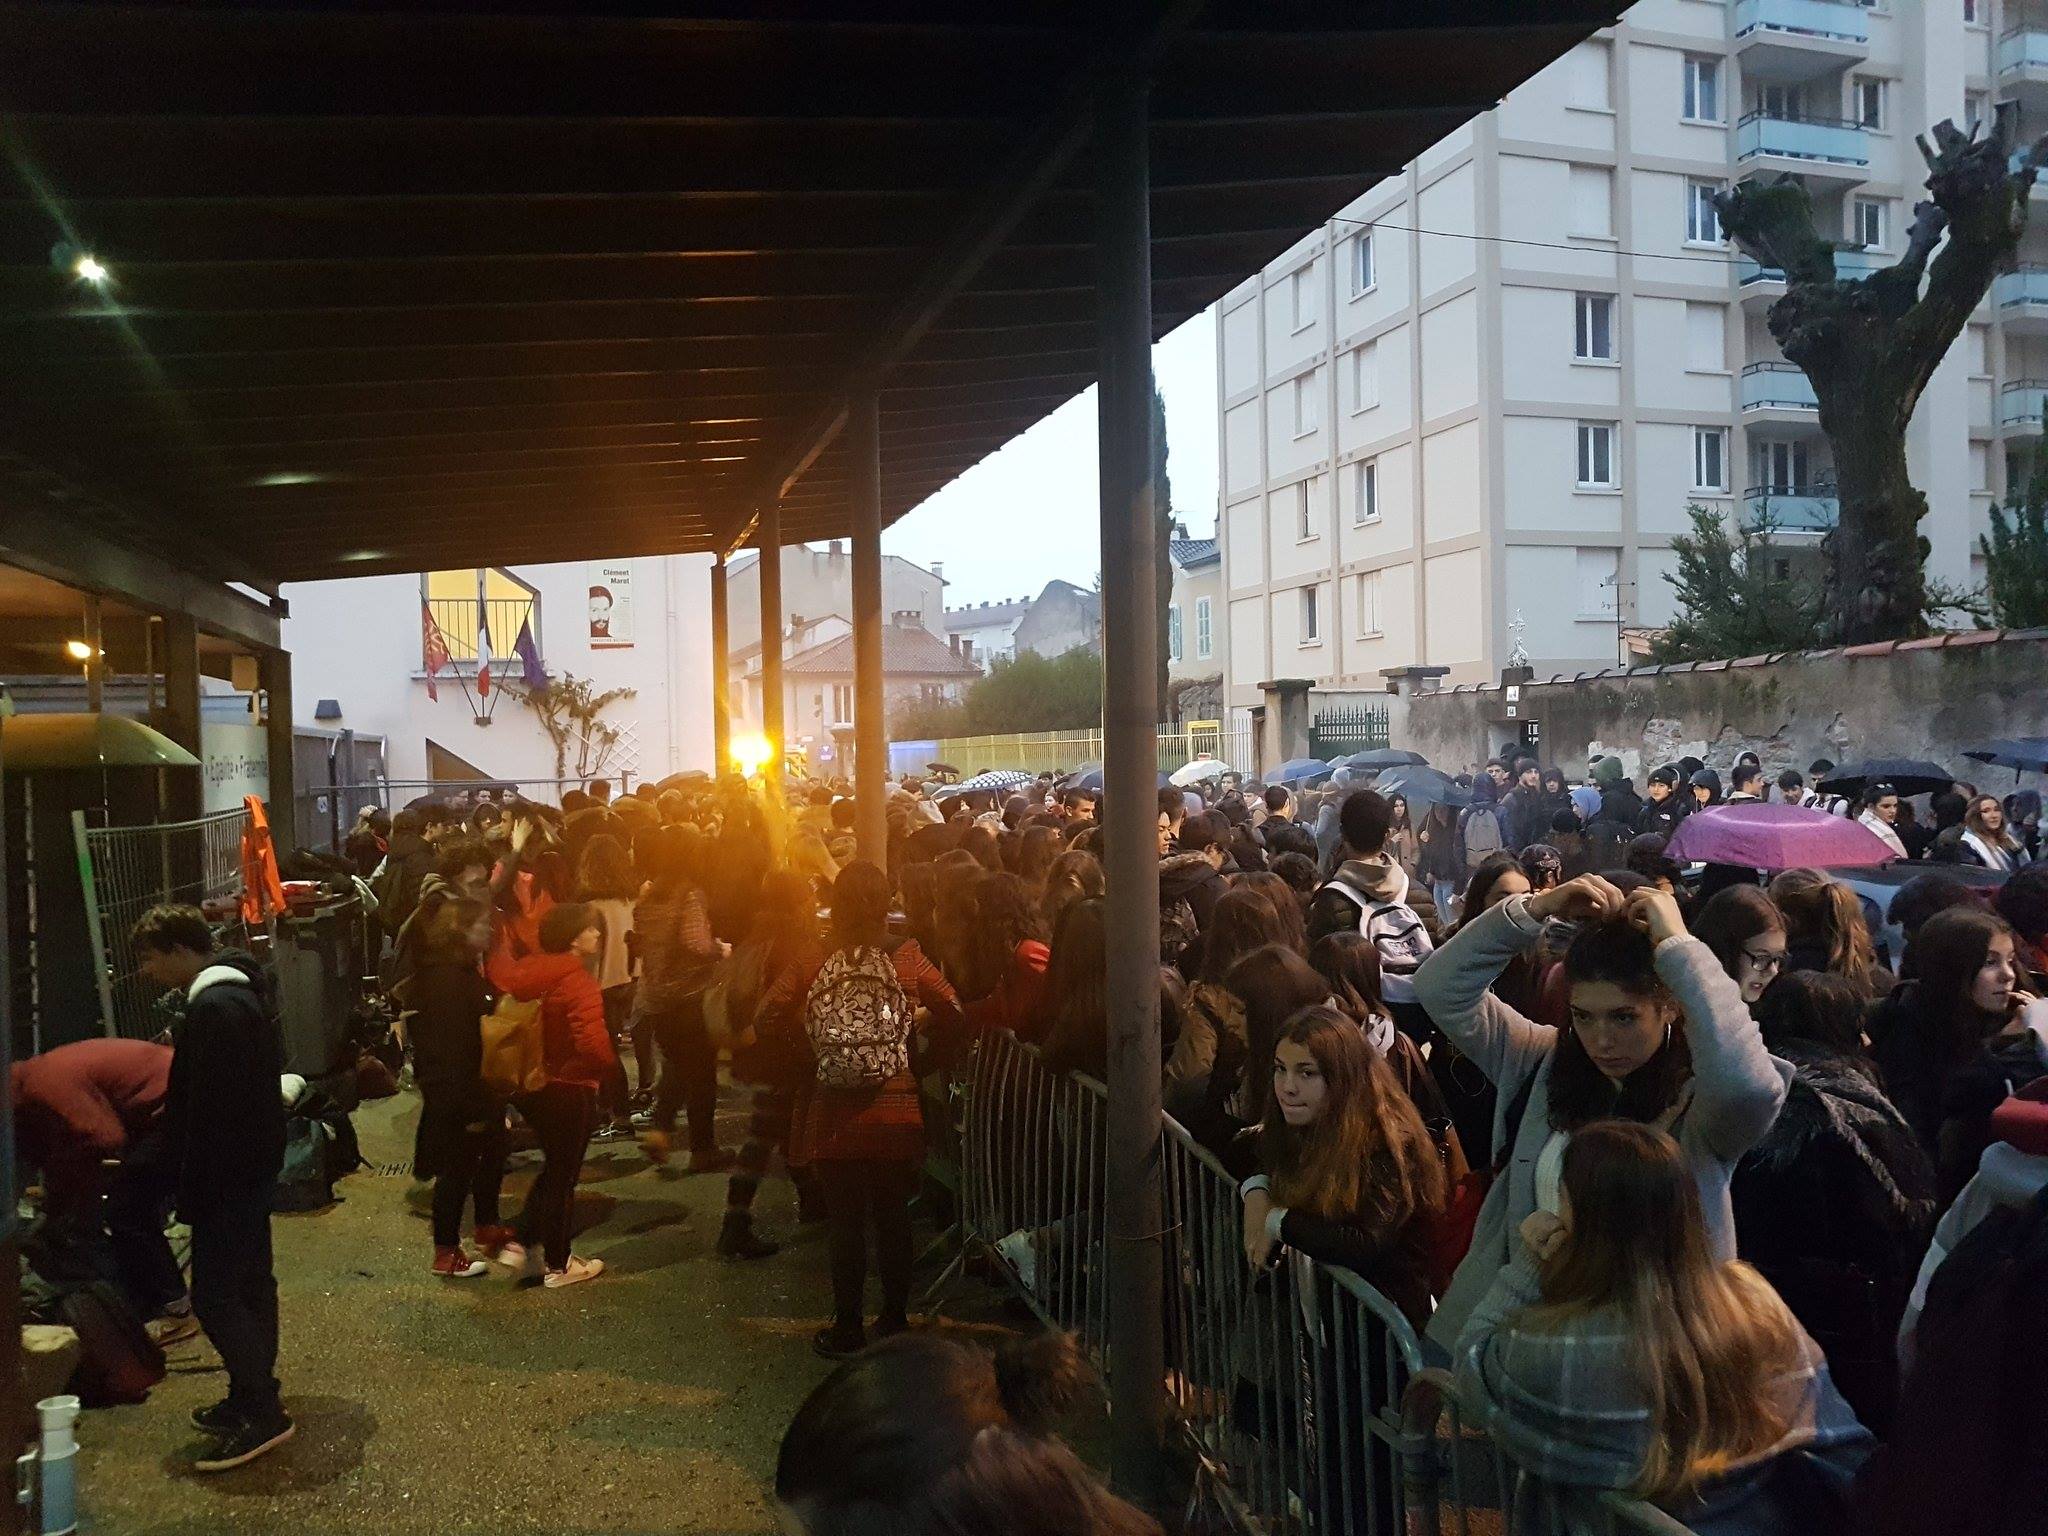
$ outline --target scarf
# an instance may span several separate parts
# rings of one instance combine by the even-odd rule
[[[1987,869],[2008,872],[2014,867],[2010,849],[2002,842],[1995,844],[1990,842],[1976,831],[1965,829],[1962,838],[1977,854]]]

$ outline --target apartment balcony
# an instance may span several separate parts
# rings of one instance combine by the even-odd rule
[[[1868,12],[1851,0],[1736,0],[1730,29],[1745,80],[1770,83],[1798,83],[1844,69],[1868,55]]]
[[[2035,335],[2048,334],[2048,266],[2024,265],[2013,271],[1997,275],[1992,286],[1991,299],[1994,311],[2010,334]]]
[[[1741,117],[1736,132],[1736,166],[1741,176],[1780,171],[1842,187],[1863,182],[1869,175],[1869,132],[1858,123],[1848,119],[1776,113],[1758,108]]]
[[[2008,383],[2001,388],[1999,399],[1999,423],[2002,435],[2008,438],[2041,437],[2044,407],[2048,407],[2048,380],[2030,379]]]
[[[1786,287],[1785,275],[1782,269],[1766,267],[1743,255],[1736,263],[1736,278],[1739,295],[1746,302],[1754,301],[1767,304],[1784,294]],[[1859,247],[1837,248],[1833,255],[1836,279],[1858,281],[1889,264],[1890,259],[1884,254]]]
[[[1782,360],[1750,363],[1741,371],[1739,396],[1740,408],[1746,421],[1763,422],[1808,423],[1817,421],[1817,399],[1811,381],[1797,365]]]
[[[1838,522],[1839,502],[1833,481],[1818,481],[1808,484],[1776,485],[1749,488],[1744,495],[1744,528],[1759,531],[1767,521],[1773,534],[1819,535],[1831,532]]]
[[[1999,40],[1996,52],[1996,66],[1999,91],[2031,106],[2048,105],[2048,26],[2020,26],[2006,32]]]

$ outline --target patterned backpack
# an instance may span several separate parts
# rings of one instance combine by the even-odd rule
[[[817,1060],[817,1081],[821,1086],[848,1089],[878,1089],[908,1069],[908,1039],[912,1022],[912,1007],[889,956],[879,949],[859,948],[838,950],[827,959],[808,991],[805,1007],[805,1030]]]

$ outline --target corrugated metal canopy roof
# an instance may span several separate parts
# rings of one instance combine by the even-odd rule
[[[881,367],[884,514],[891,521],[1091,382],[1096,370],[1088,108],[1104,76],[1152,60],[1154,333],[1176,325],[1622,9],[1621,0],[1216,0],[1212,3],[598,3],[414,0],[379,11],[318,1],[160,4],[0,4],[0,130],[12,179],[0,211],[0,515],[13,497],[106,526],[177,561],[252,581],[726,547],[780,488],[787,542],[848,533],[834,414],[863,373]],[[115,277],[103,295],[71,279],[51,259],[59,241],[91,251]]]

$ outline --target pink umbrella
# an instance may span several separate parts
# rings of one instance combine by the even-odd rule
[[[1683,820],[1665,850],[1668,857],[1681,862],[1717,863],[1773,871],[1792,868],[1878,865],[1897,857],[1880,838],[1853,820],[1798,806],[1758,802],[1739,802],[1700,811]]]

